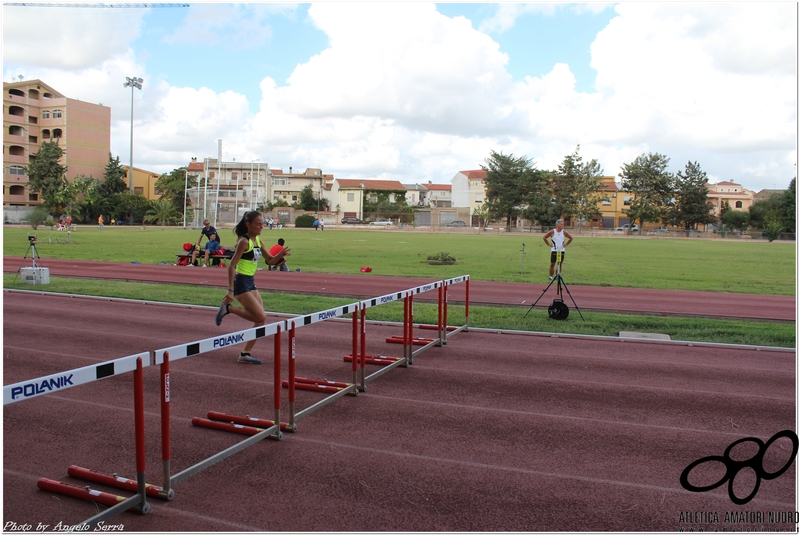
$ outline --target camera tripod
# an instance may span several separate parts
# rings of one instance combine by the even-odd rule
[[[556,252],[556,272],[540,296],[530,307],[524,317],[526,318],[529,313],[546,293],[553,283],[557,283],[556,290],[557,296],[548,308],[548,314],[551,319],[564,320],[569,316],[569,307],[564,303],[562,290],[565,289],[571,299],[581,318],[585,320],[567,286],[565,281],[561,275],[561,271],[563,259],[562,252]]]
[[[36,236],[32,236],[28,235],[29,243],[29,247],[25,254],[23,258],[23,265],[29,254],[31,259],[33,268],[42,267],[39,265],[37,265],[37,258],[41,265],[41,258],[36,248],[37,241]]]

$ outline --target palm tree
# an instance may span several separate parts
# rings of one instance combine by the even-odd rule
[[[164,200],[160,200],[152,203],[152,208],[148,210],[144,220],[145,223],[153,223],[157,225],[167,225],[175,222],[180,218],[180,214],[171,202]]]

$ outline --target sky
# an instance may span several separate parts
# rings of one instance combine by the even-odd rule
[[[258,162],[286,171],[317,167],[337,178],[398,180],[403,183],[449,183],[458,171],[480,169],[492,151],[530,158],[538,169],[554,169],[578,148],[584,160],[597,159],[606,176],[618,176],[624,164],[650,152],[668,156],[672,173],[683,170],[689,161],[698,163],[712,182],[732,180],[751,190],[785,188],[796,175],[797,121],[797,4],[793,2],[501,3],[325,2],[309,4],[191,2],[187,7],[3,7],[3,81],[39,79],[69,97],[111,107],[111,151],[126,165],[130,160],[131,94],[133,98],[134,166],[162,174],[188,164],[191,158],[216,158],[221,139],[223,161]],[[127,76],[143,78],[142,90],[122,87]]]

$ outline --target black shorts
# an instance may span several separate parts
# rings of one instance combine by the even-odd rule
[[[244,275],[237,273],[234,276],[233,286],[234,290],[233,292],[234,296],[237,296],[257,289],[255,283],[254,276]]]
[[[557,262],[557,252],[553,251],[551,253],[551,263],[553,263],[553,264]],[[565,251],[561,251],[561,260],[562,262],[565,258]]]

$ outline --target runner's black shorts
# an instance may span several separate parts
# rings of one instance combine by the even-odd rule
[[[557,252],[553,251],[551,253],[551,263],[553,263],[553,264],[557,262]],[[565,251],[561,251],[561,260],[562,262],[565,258]]]
[[[234,290],[233,294],[236,296],[249,292],[253,290],[257,290],[255,283],[254,276],[244,275],[237,273],[234,276],[233,286]]]

